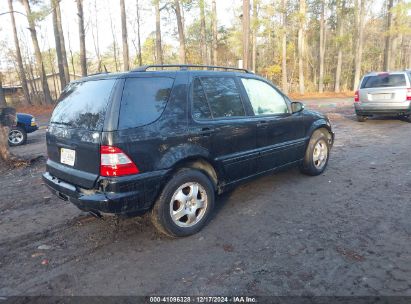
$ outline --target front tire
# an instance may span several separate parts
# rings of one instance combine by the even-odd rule
[[[11,128],[9,133],[8,140],[10,146],[15,146],[24,145],[27,141],[27,135],[26,131],[22,128],[18,126]]]
[[[151,212],[151,219],[154,226],[162,233],[168,236],[175,237],[182,237],[191,235],[197,233],[205,226],[209,219],[215,203],[215,191],[213,185],[208,177],[199,171],[191,169],[182,169],[176,173],[164,188],[160,196],[157,200]]]
[[[306,151],[304,159],[300,167],[301,172],[308,175],[313,176],[319,175],[324,172],[327,166],[329,157],[330,149],[331,136],[328,131],[321,129],[323,130],[317,130],[313,133],[311,137],[308,145]]]

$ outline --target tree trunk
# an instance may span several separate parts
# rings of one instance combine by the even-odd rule
[[[298,55],[299,77],[299,90],[300,94],[304,94],[305,92],[304,77],[304,57],[303,59],[304,53],[304,30],[306,9],[306,5],[305,0],[300,0],[299,5],[299,11],[300,23],[298,33]]]
[[[393,37],[392,36],[391,48],[391,52],[390,66],[389,64],[390,69],[395,70],[397,67],[397,62],[398,58],[401,59],[401,49],[397,47],[400,45],[401,41],[401,35],[397,35]]]
[[[4,92],[2,84],[2,74],[0,71],[0,109],[3,108],[5,108],[7,105]]]
[[[122,34],[123,54],[123,69],[126,71],[130,70],[129,69],[129,50],[127,38],[127,26],[126,22],[127,22],[125,9],[125,5],[124,0],[120,0],[121,20]]]
[[[78,24],[79,33],[80,47],[80,59],[81,73],[83,77],[87,76],[87,66],[86,51],[85,36],[84,21],[83,4],[83,0],[76,0],[77,4]]]
[[[386,30],[387,32],[385,40],[385,46],[384,55],[383,68],[385,71],[389,71],[391,67],[391,47],[392,41],[391,32],[392,18],[393,20],[392,14],[393,0],[387,0],[387,25]]]
[[[258,6],[258,0],[253,0],[253,7],[252,36],[252,69],[255,73],[256,71],[257,51],[257,42],[258,22],[258,10],[257,12]]]
[[[321,6],[320,27],[320,40],[319,61],[319,92],[322,93],[324,92],[324,70],[325,50],[325,0],[322,0]]]
[[[181,12],[180,1],[178,0],[174,0],[175,10],[177,21],[178,32],[179,38],[179,55],[180,63],[186,64],[185,45],[185,41],[184,30],[183,25]]]
[[[200,41],[201,45],[201,52],[202,64],[206,64],[208,60],[207,59],[206,37],[206,35],[205,15],[204,0],[199,0],[200,14],[200,27],[201,37]]]
[[[34,95],[34,100],[33,104],[38,104],[39,100],[38,99],[39,91],[38,89],[35,81],[30,81],[28,82],[31,89],[31,99],[33,102],[33,97]],[[33,64],[30,63],[32,62],[25,62],[25,70],[27,70],[28,71],[29,79],[34,79],[35,77],[34,78]]]
[[[76,71],[74,61],[73,53],[71,45],[70,32],[71,31],[66,32],[68,33],[67,38],[68,36],[68,42],[70,57],[70,62],[73,74],[76,75]],[[81,54],[80,56],[80,65],[81,63]],[[85,76],[87,75],[82,75]]]
[[[42,57],[40,49],[38,42],[34,21],[32,17],[31,10],[28,0],[22,0],[23,5],[24,5],[29,25],[29,28],[34,49],[37,63],[37,67],[40,74],[44,98],[45,104],[52,104],[52,99],[50,95],[50,92],[45,71]]]
[[[138,57],[139,65],[142,66],[142,57],[141,42],[140,25],[140,11],[139,0],[136,0],[136,12],[137,30],[137,34],[138,52]]]
[[[409,45],[408,56],[408,66],[411,67],[411,44]]]
[[[284,93],[288,95],[288,87],[287,66],[287,31],[286,14],[287,0],[283,0],[281,1],[282,27],[282,88]]]
[[[55,42],[55,46],[57,58],[58,68],[60,83],[61,90],[65,89],[66,83],[66,79],[64,69],[63,59],[61,47],[61,43],[60,32],[57,25],[58,21],[57,16],[56,2],[57,4],[58,0],[51,0],[51,6],[53,10],[52,12],[53,26]]]
[[[118,64],[117,47],[116,34],[115,27],[113,23],[111,13],[109,13],[111,29],[112,33],[113,43],[113,54],[115,66],[115,71],[118,72],[119,70]]]
[[[248,69],[249,69],[250,65],[249,62],[250,54],[249,50],[250,30],[250,1],[248,0],[243,0],[243,14],[242,21],[243,37],[242,41],[243,45],[243,68]]]
[[[355,60],[354,65],[355,65],[353,90],[356,90],[358,88],[361,74],[362,55],[363,49],[363,42],[364,24],[365,0],[356,0],[355,5],[355,14],[357,33],[356,37],[355,52]]]
[[[337,62],[335,78],[335,92],[338,93],[340,92],[341,73],[342,69],[342,58],[343,60],[342,47],[343,47],[341,39],[343,38],[343,31],[344,11],[344,7],[345,5],[344,0],[339,0],[341,1],[337,1],[337,50],[338,48]]]
[[[8,141],[8,135],[9,131],[7,126],[3,125],[1,119],[0,122],[0,159],[4,161],[7,161],[10,157]],[[2,75],[0,72],[0,114],[2,113],[2,109],[6,107],[7,105],[6,103],[4,91],[2,85]]]
[[[31,102],[30,93],[28,88],[27,79],[24,67],[18,38],[16,25],[12,0],[8,0],[9,9],[12,23],[14,41],[15,45],[16,53],[17,65],[18,63],[19,76],[21,83],[25,100],[24,99],[24,104],[31,104]]]
[[[51,52],[51,48],[49,44],[48,50],[48,54],[49,64],[51,68],[52,79],[53,83],[52,84],[54,88],[54,95],[52,90],[51,92],[52,98],[56,100],[58,100],[57,99],[59,95],[62,90],[61,85],[60,88],[59,88],[56,82],[56,78],[55,75],[56,73],[54,63]]]
[[[91,25],[93,40],[95,51],[98,62],[98,66],[97,68],[98,72],[101,72],[102,70],[102,61],[100,52],[99,37],[99,30],[98,23],[99,25],[98,17],[97,4],[97,0],[95,0],[94,3],[94,12],[90,11],[92,12],[89,13],[94,14],[95,18],[95,24],[93,24]],[[96,32],[94,34],[94,27],[95,25],[95,30]]]
[[[161,36],[161,20],[160,15],[159,0],[154,0],[155,13],[156,17],[156,59],[157,63],[162,65],[163,63],[162,45]]]
[[[218,45],[217,34],[218,36],[217,29],[217,17],[216,0],[212,0],[212,29],[213,53],[213,65],[218,65]]]
[[[60,5],[60,1],[56,1],[55,4],[56,11],[57,17],[57,25],[59,33],[61,49],[62,58],[66,83],[70,83],[70,77],[68,63],[67,57],[65,44],[64,33],[62,25],[62,21]]]
[[[3,126],[0,122],[0,160],[7,162],[10,158],[9,145],[8,143],[9,127],[5,126]],[[0,109],[1,111],[1,107]]]

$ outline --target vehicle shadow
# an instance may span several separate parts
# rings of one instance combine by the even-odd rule
[[[393,120],[400,121],[405,123],[409,123],[403,117],[399,116],[394,116],[380,115],[376,115],[374,116],[368,117],[366,121],[361,123],[366,123],[369,121],[395,121]],[[346,116],[351,120],[357,122],[358,122],[357,117],[354,115],[350,116]]]

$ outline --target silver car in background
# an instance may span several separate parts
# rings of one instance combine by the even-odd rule
[[[411,71],[407,71],[389,72],[371,73],[364,76],[360,83],[359,89],[355,92],[354,103],[356,113],[358,121],[364,122],[368,117],[378,114],[383,115],[394,115],[402,117],[411,123]]]

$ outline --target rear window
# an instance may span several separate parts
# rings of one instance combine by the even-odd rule
[[[155,78],[128,78],[125,84],[121,103],[119,125],[120,129],[132,128],[145,125],[153,122],[159,118],[163,112],[168,101],[174,80],[175,79],[163,77],[157,77]]]
[[[58,104],[55,109],[51,118],[51,123],[66,125],[70,127],[91,130],[100,130],[103,128],[104,118],[110,96],[116,80],[114,79],[109,79],[105,80],[99,80],[82,82],[70,83],[61,94]]]
[[[382,75],[370,76],[365,77],[362,83],[361,88],[370,88],[389,87],[406,86],[406,81],[405,74],[380,74]]]

